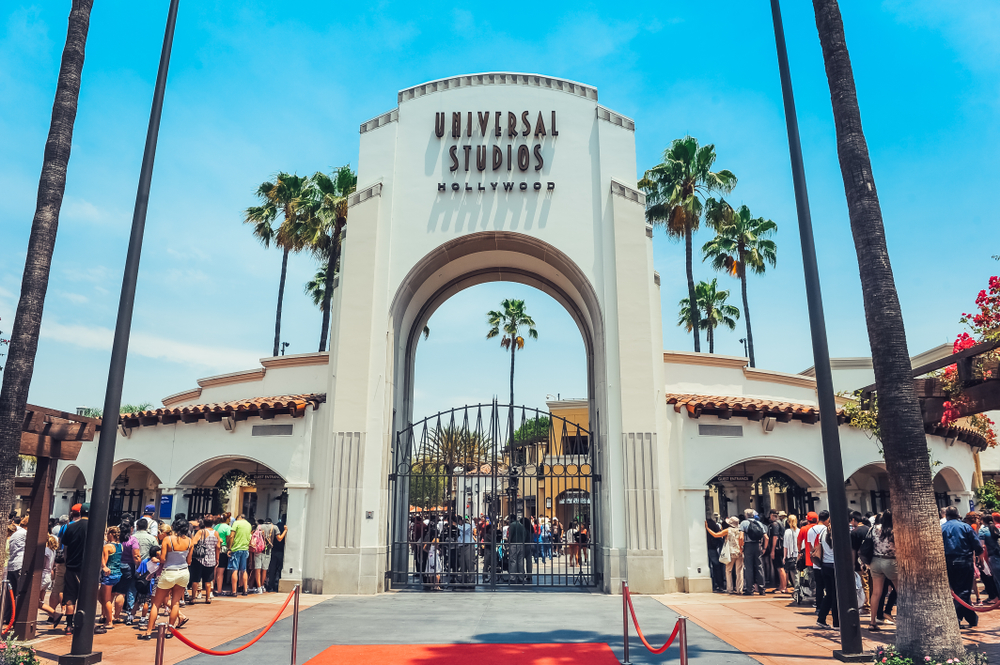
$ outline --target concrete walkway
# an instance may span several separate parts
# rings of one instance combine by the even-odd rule
[[[619,659],[623,654],[621,597],[579,592],[515,592],[437,593],[402,592],[373,596],[341,596],[327,600],[300,613],[298,663],[304,663],[333,644],[421,644],[484,643],[505,644],[591,642],[608,643]],[[697,625],[689,624],[689,652],[691,661],[724,665],[749,665],[756,662]],[[633,597],[637,614],[648,639],[657,647],[665,641],[677,618],[677,613],[650,597]],[[265,637],[240,657],[275,665],[288,662],[291,621],[284,619]],[[660,656],[649,654],[632,632],[631,663],[636,664],[677,662],[678,648],[673,646]],[[198,654],[184,661],[185,665],[219,665],[218,658]],[[252,639],[253,633],[225,644],[221,648],[232,648]]]

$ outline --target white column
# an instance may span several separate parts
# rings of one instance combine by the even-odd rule
[[[829,510],[828,494],[827,489],[824,485],[819,487],[811,487],[806,491],[818,498],[815,504],[814,510],[818,513],[823,510]]]
[[[685,523],[683,532],[687,536],[684,542],[675,543],[678,550],[685,548],[687,552],[687,578],[685,589],[688,593],[701,592],[710,593],[712,589],[711,571],[706,544],[705,520],[706,516],[705,492],[707,488],[703,487],[685,487],[681,489],[684,502]],[[677,551],[678,559],[684,557],[684,551]]]
[[[288,495],[286,523],[288,527],[288,533],[284,540],[285,548],[283,567],[279,584],[279,593],[288,593],[295,584],[303,584],[304,545],[307,531],[306,513],[309,496],[314,485],[310,483],[285,483],[285,489]]]

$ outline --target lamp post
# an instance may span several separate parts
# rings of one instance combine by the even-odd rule
[[[739,341],[743,346],[744,350],[744,354],[745,356],[749,356],[748,347],[746,338],[740,338]]]
[[[171,0],[168,15],[150,115],[123,278],[103,412],[104,418],[112,421],[102,425],[95,466],[90,516],[80,579],[80,596],[74,621],[71,653],[58,658],[60,665],[90,665],[101,660],[101,653],[92,651],[101,555],[110,500],[111,476],[118,432],[117,421],[120,408],[137,279],[151,180],[168,69],[179,0]]]
[[[840,622],[841,650],[834,650],[834,656],[840,660],[856,662],[870,659],[864,655],[858,610],[856,606],[853,558],[848,525],[848,509],[835,400],[816,255],[797,121],[780,10],[779,0],[771,0],[772,15],[783,99],[799,227],[817,387],[826,479],[830,509],[835,565],[836,591]]]

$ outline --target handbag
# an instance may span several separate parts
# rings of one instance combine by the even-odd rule
[[[731,551],[729,538],[727,537],[719,555],[719,559],[720,563],[727,564],[732,561]]]
[[[874,540],[872,532],[874,530],[870,530],[863,540],[858,553],[859,560],[866,566],[870,566],[874,557]]]

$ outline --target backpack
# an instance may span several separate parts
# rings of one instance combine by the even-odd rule
[[[198,561],[201,562],[209,555],[209,551],[204,534],[202,536],[194,547],[193,557]]]
[[[259,529],[258,529],[253,532],[250,540],[249,549],[254,553],[261,553],[265,550],[266,544],[263,535]]]
[[[751,519],[749,521],[746,533],[747,538],[752,542],[760,542],[766,534],[766,532],[762,524],[757,519]]]

